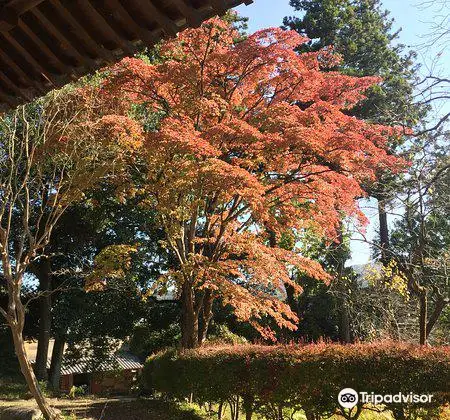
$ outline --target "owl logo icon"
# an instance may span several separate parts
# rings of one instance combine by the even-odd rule
[[[358,399],[358,394],[354,389],[350,388],[344,388],[339,392],[338,397],[338,401],[340,405],[344,408],[348,408],[350,409],[356,406],[358,402],[359,398]]]

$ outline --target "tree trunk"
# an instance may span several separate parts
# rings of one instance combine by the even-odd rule
[[[13,274],[9,260],[3,253],[2,264],[2,270],[7,281],[8,297],[8,305],[7,310],[0,308],[1,313],[5,319],[11,331],[15,352],[23,375],[28,387],[34,398],[45,419],[50,420],[57,420],[61,417],[50,407],[41,391],[35,375],[26,353],[23,332],[25,321],[25,308],[21,299],[21,287],[23,283],[23,271]]]
[[[341,298],[340,320],[340,341],[343,343],[351,343],[352,341],[351,337],[350,318],[346,300],[344,297],[342,300]]]
[[[34,368],[36,376],[38,380],[46,381],[48,378],[47,363],[52,319],[51,310],[51,297],[50,293],[52,288],[51,269],[50,259],[46,258],[41,258],[34,268],[33,273],[38,277],[40,286],[40,291],[42,294],[39,299],[39,323],[38,344],[36,356],[36,360]]]
[[[341,248],[340,249],[336,248],[337,252],[336,256],[337,260],[336,265],[336,269],[338,277],[339,287],[342,291],[342,296],[338,301],[340,304],[339,312],[340,316],[340,322],[339,329],[340,341],[343,343],[352,343],[351,334],[351,328],[348,301],[348,296],[346,291],[347,287],[344,277],[344,272],[346,259],[346,255]],[[344,243],[343,230],[343,224],[341,220],[339,227],[339,241],[337,246],[342,248]]]
[[[439,295],[437,300],[433,311],[427,323],[426,330],[426,339],[428,339],[432,330],[434,327],[444,309],[448,303],[445,297],[441,295]]]
[[[290,284],[284,283],[286,294],[286,302],[290,308],[298,317],[300,320],[299,305],[299,300],[295,293],[294,287]],[[268,234],[269,242],[269,247],[273,248],[277,247],[277,240],[275,232],[273,230],[266,226],[266,230]],[[288,338],[290,338],[288,334]]]
[[[235,420],[235,402],[233,398],[234,397],[231,397],[228,402],[229,402],[230,410],[230,414],[231,420]]]
[[[240,405],[240,398],[238,394],[236,397],[235,413],[235,417],[234,420],[239,420],[240,408],[239,403]]]
[[[245,419],[248,420],[252,420],[253,411],[254,407],[254,397],[249,395],[247,395],[243,397],[243,406],[245,413]]]
[[[305,410],[305,415],[307,420],[319,420],[320,418],[317,414],[310,410]]]
[[[426,288],[422,288],[420,292],[419,298],[420,306],[419,325],[420,329],[420,336],[419,341],[420,345],[425,345],[427,341],[427,317],[428,307],[427,292]]]
[[[295,296],[295,291],[294,287],[290,284],[285,283],[284,286],[285,286],[286,294],[286,301],[290,307],[293,312],[300,318],[299,309],[299,301],[296,295]]]
[[[387,215],[386,208],[386,204],[384,200],[378,197],[378,206],[379,226],[379,230],[381,253],[381,263],[386,264],[389,260],[389,246],[390,248],[389,233]]]
[[[59,392],[60,388],[60,381],[62,362],[64,350],[65,342],[65,335],[61,333],[58,333],[55,338],[51,361],[49,377],[49,381],[51,386],[54,391]]]
[[[203,299],[203,305],[201,313],[201,323],[199,323],[199,328],[198,345],[200,346],[206,341],[209,325],[213,316],[213,310],[212,312],[214,299],[210,290],[206,290],[205,295]]]
[[[39,387],[37,380],[27,356],[22,335],[22,331],[15,325],[10,325],[16,353],[21,369],[21,371],[25,379],[29,389],[36,401],[43,415],[46,420],[56,420],[60,418],[52,409],[47,402]],[[19,309],[17,310],[23,310],[23,307]]]
[[[182,335],[181,340],[181,345],[183,349],[189,349],[196,348],[198,345],[199,330],[198,325],[198,314],[195,307],[195,295],[190,283],[185,281],[182,287],[181,300],[182,305],[181,324]]]
[[[278,420],[283,420],[283,409],[282,405],[278,405]]]
[[[248,420],[252,420],[253,413],[251,409],[247,409],[249,410],[246,410],[245,415],[245,419]]]
[[[219,404],[218,411],[218,420],[222,420],[223,414],[223,408],[224,404],[222,400]]]
[[[392,410],[393,416],[395,420],[406,420],[405,412],[404,411],[403,407],[397,407]]]

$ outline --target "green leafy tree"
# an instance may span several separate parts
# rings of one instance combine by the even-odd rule
[[[351,110],[352,114],[360,118],[389,125],[400,125],[413,128],[426,113],[426,107],[415,103],[413,86],[416,79],[417,66],[413,63],[416,56],[415,52],[406,52],[404,45],[398,43],[398,35],[400,31],[393,31],[394,20],[389,17],[389,12],[383,9],[381,0],[291,0],[290,3],[296,11],[305,12],[301,17],[286,17],[283,24],[312,40],[302,46],[304,51],[316,51],[323,48],[332,48],[341,55],[342,61],[339,66],[339,70],[350,75],[366,76],[368,75],[382,77],[382,83],[371,88],[366,99]],[[365,186],[370,195],[378,200],[381,250],[382,260],[387,261],[386,251],[389,247],[389,236],[387,214],[387,206],[396,191],[396,178],[387,171],[381,173],[378,182]],[[398,138],[391,140],[391,149],[393,154],[404,139]]]
[[[405,277],[408,284],[409,292],[419,301],[419,336],[420,344],[426,344],[440,319],[444,322],[443,329],[448,331],[448,306],[450,299],[449,277],[450,261],[450,210],[449,206],[450,162],[446,146],[449,134],[445,134],[443,143],[439,136],[428,136],[416,145],[416,159],[409,172],[404,184],[404,189],[401,199],[405,212],[397,222],[392,233],[391,255],[398,262],[399,268]],[[435,341],[440,341],[438,336]]]
[[[57,390],[64,346],[69,343],[73,349],[82,344],[87,348],[94,349],[96,354],[107,354],[108,342],[116,339],[123,340],[129,335],[134,326],[143,316],[146,305],[141,298],[143,294],[159,276],[166,266],[168,259],[168,253],[160,247],[161,233],[155,221],[153,212],[137,205],[135,199],[119,200],[114,185],[105,183],[87,196],[84,202],[71,207],[61,220],[47,249],[52,271],[53,283],[51,312],[52,324],[52,336],[56,339],[51,357],[50,382],[53,388]],[[108,282],[108,286],[104,292],[85,292],[85,278],[91,276],[95,258],[107,249],[124,246],[133,245],[136,250],[133,254],[131,267],[123,278]]]
[[[383,80],[380,85],[372,87],[367,99],[353,109],[353,113],[363,118],[386,124],[400,124],[410,126],[416,124],[420,111],[414,103],[412,83],[415,77],[414,52],[405,53],[405,47],[397,42],[399,31],[393,32],[393,19],[389,19],[389,12],[382,9],[381,0],[291,0],[290,3],[295,10],[305,12],[303,17],[286,17],[283,24],[312,40],[302,46],[303,51],[314,51],[331,47],[342,56],[342,61],[338,66],[340,71],[351,75],[362,76],[372,75],[380,76]]]
[[[103,120],[94,113],[98,109],[94,105],[96,99],[89,90],[69,88],[49,94],[43,98],[3,116],[0,120],[0,276],[0,293],[8,295],[6,306],[0,307],[0,313],[10,328],[21,370],[31,392],[46,419],[55,419],[59,416],[51,409],[42,393],[26,354],[23,334],[27,302],[23,302],[23,287],[26,276],[36,261],[45,256],[45,249],[56,226],[71,204],[83,200],[85,192],[92,190],[101,179],[112,173],[119,173],[126,159],[139,144],[129,139],[131,143],[125,144],[120,133],[120,121]]]

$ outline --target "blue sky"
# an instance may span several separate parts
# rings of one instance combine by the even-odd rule
[[[435,16],[439,11],[438,6],[426,8],[420,7],[421,0],[383,0],[384,8],[390,11],[392,16],[396,22],[395,28],[402,27],[401,41],[406,44],[414,46],[423,41],[420,37],[428,32],[432,26],[433,20]],[[243,5],[235,9],[242,15],[250,18],[249,25],[250,33],[259,29],[272,26],[279,26],[285,16],[295,14],[292,7],[289,6],[289,0],[254,0],[254,3],[248,6]]]
[[[419,4],[425,0],[383,0],[383,7],[391,12],[391,17],[395,19],[393,30],[402,29],[399,38],[399,42],[418,52],[418,60],[421,64],[423,74],[428,73],[434,59],[440,52],[439,69],[433,71],[445,74],[450,67],[450,52],[446,51],[442,52],[442,45],[424,46],[427,34],[431,33],[437,16],[443,15],[438,5],[424,8]],[[249,18],[249,33],[268,27],[280,26],[284,17],[297,14],[289,4],[289,0],[254,0],[254,3],[248,6],[243,5],[235,9],[242,15]],[[361,241],[362,237],[355,234],[352,243],[352,258],[348,264],[364,264],[370,260],[370,246]],[[378,219],[375,200],[362,200],[361,205],[370,222],[367,230],[366,239],[371,240],[374,236]],[[447,103],[446,108],[450,107]]]

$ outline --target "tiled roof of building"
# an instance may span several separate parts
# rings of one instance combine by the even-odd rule
[[[98,372],[106,372],[118,370],[135,370],[142,369],[143,366],[138,357],[137,357],[128,351],[120,350],[114,354],[109,356],[107,361],[101,363],[94,368]],[[76,360],[72,360],[65,356],[63,356],[61,371],[61,375],[88,373],[92,370],[93,363],[92,359],[85,357]],[[37,342],[27,342],[25,346],[30,363],[34,364],[36,360]],[[50,340],[47,364],[47,368],[50,368],[52,350],[54,344],[54,340]]]
[[[118,370],[135,370],[142,369],[143,366],[137,357],[129,353],[122,353],[120,354],[111,356],[108,361],[102,363],[94,369],[98,372],[106,372]],[[77,374],[84,373],[89,373],[91,369],[90,367],[92,364],[91,360],[84,358],[79,360],[75,363],[71,363],[64,357],[61,370],[61,375]]]

